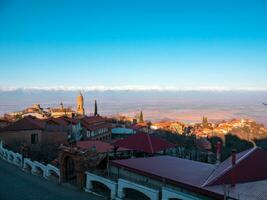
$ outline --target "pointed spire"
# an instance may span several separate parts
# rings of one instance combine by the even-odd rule
[[[97,105],[97,101],[95,99],[95,106],[94,115],[97,116],[98,114]]]
[[[208,127],[208,118],[204,116],[203,115],[202,124],[203,127]]]
[[[144,122],[142,110],[140,113],[139,119],[139,123],[143,123]]]

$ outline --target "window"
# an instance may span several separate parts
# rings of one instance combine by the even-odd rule
[[[38,134],[31,134],[31,144],[37,144],[38,142]]]

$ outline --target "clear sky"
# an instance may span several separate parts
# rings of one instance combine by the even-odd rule
[[[0,87],[59,86],[94,86],[99,85],[108,86],[141,85],[148,87],[152,85],[163,86],[172,86],[180,88],[209,87],[242,88],[267,88],[267,0],[261,0],[136,0],[61,0],[0,0]]]

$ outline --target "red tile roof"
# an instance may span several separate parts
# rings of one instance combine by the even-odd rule
[[[44,121],[37,118],[31,116],[27,116],[7,126],[0,130],[3,131],[12,131],[29,130],[43,130],[45,127],[45,123]]]
[[[1,118],[0,117],[0,122],[9,123],[11,123],[11,121],[7,119]]]
[[[109,128],[112,126],[108,123],[104,123],[106,122],[93,124],[88,124],[82,121],[82,126],[88,130],[92,131],[102,128]]]
[[[138,151],[152,154],[157,152],[175,147],[175,145],[168,142],[160,138],[153,136],[149,134],[142,133],[138,133],[130,136],[124,139],[119,140],[113,143],[116,146],[122,147]]]
[[[63,117],[58,118],[40,119],[37,118],[32,116],[27,116],[9,125],[2,129],[0,130],[5,131],[11,131],[30,130],[43,130],[45,129],[50,131],[54,130],[66,130],[67,126],[68,128],[69,121],[67,120]]]
[[[51,122],[57,124],[55,125],[66,126],[69,124],[63,119],[65,118],[50,118],[46,120],[46,122],[51,123]]]
[[[237,183],[241,183],[262,180],[267,179],[267,152],[259,148],[256,147],[245,151],[238,154],[237,153],[235,169],[232,165],[232,162],[231,157],[229,158],[219,165],[216,169],[211,175],[204,185],[206,186],[209,185],[213,185],[230,184],[231,182],[231,175],[234,171],[235,175],[235,182]]]
[[[64,120],[68,123],[71,124],[75,124],[75,125],[79,123],[81,121],[79,119],[66,117],[59,117]]]
[[[95,147],[97,152],[100,153],[112,152],[114,147],[114,146],[108,143],[101,141],[95,140],[91,140],[89,141],[78,141],[77,143],[77,147],[78,147],[84,150],[88,150],[94,147]],[[126,151],[129,149],[124,148],[120,148],[116,151]]]
[[[105,119],[106,118],[104,118],[100,116],[86,116],[82,118],[81,119],[81,125],[88,130],[92,131],[102,128],[110,128],[111,126],[111,124],[107,123]]]
[[[87,123],[88,124],[92,124],[96,123],[105,122],[105,119],[103,117],[99,116],[86,116],[82,118],[81,117],[81,121]]]

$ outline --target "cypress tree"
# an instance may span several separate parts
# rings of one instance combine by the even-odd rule
[[[97,106],[97,101],[95,99],[95,105],[94,116],[97,116],[98,115]]]

